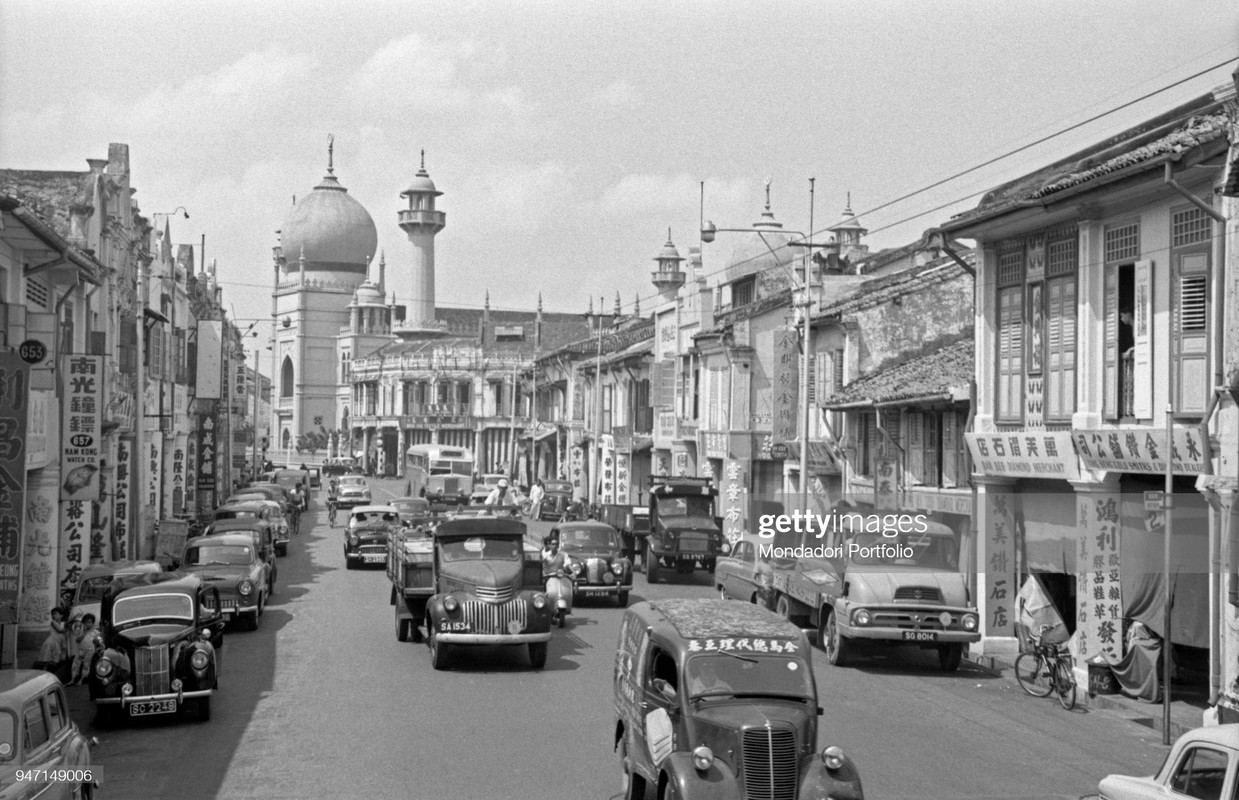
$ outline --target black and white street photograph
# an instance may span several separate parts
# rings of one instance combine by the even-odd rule
[[[1233,1],[687,0],[675,3],[550,0],[210,0],[6,0],[0,6],[0,799],[287,800],[306,798],[523,800],[1239,800],[1239,9]]]

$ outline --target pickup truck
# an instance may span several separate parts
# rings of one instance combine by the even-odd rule
[[[667,568],[681,574],[690,574],[697,568],[713,573],[716,556],[728,554],[730,546],[724,537],[715,510],[717,491],[707,478],[650,476],[649,527],[644,555],[647,583],[656,583]]]
[[[894,514],[844,514],[851,519],[829,538],[818,539],[813,531],[804,533],[795,559],[774,554],[773,587],[776,613],[799,625],[817,628],[819,642],[832,666],[844,666],[861,642],[873,645],[913,645],[937,651],[941,669],[954,672],[961,662],[964,644],[980,641],[978,612],[957,562],[958,547],[954,532],[945,525],[923,520],[912,531],[883,536],[881,522]]]
[[[464,516],[442,520],[430,535],[412,528],[396,532],[389,537],[387,573],[392,583],[391,603],[394,607],[395,631],[398,641],[429,642],[433,668],[446,669],[450,651],[473,645],[527,644],[531,663],[538,670],[545,664],[553,611],[543,590],[541,548],[525,539],[526,525],[510,517]]]

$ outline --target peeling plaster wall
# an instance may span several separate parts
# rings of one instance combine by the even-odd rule
[[[956,277],[921,290],[912,290],[896,298],[849,315],[848,321],[856,324],[856,373],[849,378],[870,374],[925,348],[931,342],[960,334],[973,328],[973,281],[971,276],[962,272]]]

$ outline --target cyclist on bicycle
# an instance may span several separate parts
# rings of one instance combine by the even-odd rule
[[[334,528],[337,510],[337,501],[335,496],[329,496],[327,499],[327,504],[329,527]]]

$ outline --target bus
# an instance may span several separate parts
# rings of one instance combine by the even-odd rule
[[[406,476],[409,480],[410,495],[448,503],[467,503],[473,488],[474,459],[470,449],[432,444],[412,445],[406,452]]]

